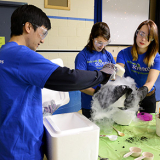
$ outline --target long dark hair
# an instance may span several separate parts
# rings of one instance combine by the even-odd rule
[[[131,54],[132,52],[132,56],[134,61],[138,59],[137,45],[136,41],[137,35],[137,30],[142,29],[140,28],[144,25],[147,25],[148,27],[148,41],[152,41],[151,42],[148,47],[146,57],[144,59],[144,63],[148,65],[148,67],[151,67],[153,65],[154,61],[154,59],[157,53],[159,48],[158,33],[158,29],[156,24],[151,20],[147,20],[145,21],[140,24],[135,32],[134,37],[134,43],[132,47]]]
[[[103,22],[98,22],[94,24],[91,30],[91,32],[89,37],[88,44],[86,46],[89,51],[92,52],[93,48],[93,39],[99,37],[97,36],[102,36],[105,40],[109,40],[110,38],[110,30],[107,24]],[[105,48],[104,47],[102,51],[103,53],[105,52]]]

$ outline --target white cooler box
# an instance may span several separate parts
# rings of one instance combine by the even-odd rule
[[[48,159],[49,160],[97,160],[98,156],[99,144],[99,136],[100,128],[88,119],[82,115],[76,112],[72,113],[70,113],[60,114],[48,116],[44,118],[44,123],[46,135],[46,147],[47,151],[46,155]]]

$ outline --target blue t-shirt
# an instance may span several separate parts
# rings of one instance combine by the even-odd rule
[[[7,160],[11,160],[15,159],[20,160],[41,160],[43,156],[42,148],[43,126],[42,103],[42,99],[41,90],[44,86],[46,82],[49,77],[59,66],[46,59],[41,55],[33,51],[25,46],[19,45],[14,42],[9,42],[0,49],[0,106],[0,159]]]
[[[108,63],[112,63],[115,64],[115,61],[111,53],[107,51],[105,51],[105,53],[100,52],[93,50],[92,54],[86,47],[76,56],[75,63],[75,69],[83,70],[87,70],[91,71],[98,70],[98,71],[102,69],[104,65]],[[92,96],[86,94],[81,92],[81,107],[87,109],[91,109],[91,104]],[[96,88],[98,86],[96,86],[92,88]]]
[[[126,77],[128,76],[134,79],[136,83],[138,88],[142,87],[145,83],[147,79],[150,69],[153,69],[160,70],[160,56],[158,52],[155,57],[153,66],[149,67],[143,62],[144,59],[146,55],[146,53],[142,54],[138,54],[138,59],[137,61],[133,61],[133,56],[132,58],[131,51],[132,47],[128,47],[128,48],[121,50],[118,54],[116,62],[119,63],[123,63],[125,66],[125,72],[124,76]],[[152,91],[155,87],[155,83],[154,85],[151,90]]]

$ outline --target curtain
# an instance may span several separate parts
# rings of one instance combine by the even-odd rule
[[[94,23],[98,22],[102,22],[102,0],[95,0],[94,3]]]
[[[156,13],[155,22],[158,28],[158,37],[160,37],[160,4],[160,0],[156,0]],[[156,99],[156,101],[160,101],[160,95],[159,97],[160,93],[160,76],[159,74],[157,81],[155,83],[156,89],[155,93]],[[159,53],[160,51],[160,38],[159,39]]]
[[[160,0],[156,0],[156,13],[155,22],[158,28],[158,37],[160,38]],[[159,52],[160,50],[160,39],[159,40]]]

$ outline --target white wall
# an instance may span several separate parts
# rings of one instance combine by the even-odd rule
[[[87,43],[91,28],[94,22],[92,21],[67,20],[50,18],[52,24],[52,28],[49,32],[48,36],[45,38],[45,42],[39,48],[39,50],[47,49],[48,50],[81,50],[86,44]],[[5,1],[24,2],[28,2],[26,3],[35,5],[40,8],[49,16],[74,17],[72,18],[75,18],[94,19],[94,0],[71,0],[71,7],[70,11],[67,10],[49,9],[44,8],[44,0],[7,0]],[[41,54],[45,57],[49,59],[60,58],[63,60],[65,66],[72,68],[74,68],[74,59],[78,52],[38,52]],[[122,49],[126,47],[127,46],[107,46],[107,50],[111,52],[114,57],[116,57],[118,52]],[[151,0],[150,3],[150,16],[154,21],[155,16],[155,12],[156,0]]]
[[[58,19],[50,18],[52,27],[47,36],[44,43],[39,46],[38,50],[82,50],[87,43],[91,29],[93,25],[94,21],[93,22],[94,16],[94,0],[71,0],[71,3],[70,10],[66,10],[50,9],[44,8],[44,0],[6,0],[8,1],[21,2],[25,2],[29,4],[32,4],[40,8],[49,16],[69,17],[74,18],[85,19],[87,20],[74,20]],[[47,52],[43,53],[44,52],[38,52],[41,54],[45,57],[50,59],[57,58],[62,58],[63,61],[65,66],[72,68],[74,68],[74,59],[78,52],[74,52],[68,53],[69,52],[60,53],[50,52],[52,53]]]
[[[49,34],[46,38],[45,40],[46,42],[38,48],[41,49],[45,49],[66,50],[80,50],[86,45],[93,22],[94,21],[87,21],[58,19],[50,18],[52,26],[52,28],[49,32]],[[34,2],[30,0],[29,0],[31,4],[33,4],[39,7],[49,16],[71,17],[75,18],[94,19],[94,0],[71,0],[71,6],[69,11],[67,10],[50,9],[44,8],[44,0],[34,0]]]
[[[52,59],[61,58],[63,61],[64,66],[66,66],[72,69],[76,68],[74,66],[76,65],[74,63],[76,55],[79,53],[77,52],[37,52],[39,53],[45,57],[46,58],[51,60]]]

